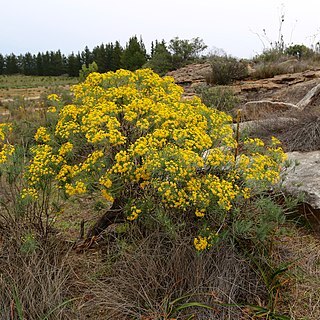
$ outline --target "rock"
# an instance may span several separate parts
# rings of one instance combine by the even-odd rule
[[[277,131],[293,125],[297,123],[299,121],[295,118],[279,117],[275,118],[265,119],[260,120],[256,120],[248,121],[240,123],[239,128],[240,132],[246,130],[253,131],[251,130],[257,131],[260,129],[268,128],[268,130],[270,130]],[[237,125],[233,124],[234,129],[235,129]]]
[[[305,153],[297,152],[292,152],[288,153],[288,158],[294,162],[300,163],[299,165],[291,167],[286,171],[286,175],[283,186],[285,191],[289,194],[297,197],[302,194],[304,197],[303,201],[311,206],[314,209],[319,211],[320,207],[320,151],[314,151]]]
[[[320,84],[318,84],[309,91],[297,104],[297,105],[300,109],[304,109],[305,108],[312,103],[313,100],[319,95],[320,91]]]
[[[241,84],[235,86],[236,91],[239,91],[240,93],[245,92],[255,92],[273,90],[282,88],[282,85],[273,82],[263,81],[253,81],[255,82],[247,81],[249,82],[244,82]]]
[[[175,83],[183,86],[186,85],[190,85],[196,82],[199,83],[206,83],[206,75],[211,72],[211,67],[209,63],[202,63],[200,64],[191,64],[177,70],[172,71],[167,73],[167,75],[172,77],[175,79]]]
[[[291,85],[282,87],[282,88],[273,92],[271,91],[267,92],[264,94],[260,95],[259,99],[255,99],[258,100],[267,100],[280,101],[292,103],[297,105],[305,96],[309,91],[319,83],[319,79],[317,79],[307,78],[305,81]]]
[[[285,114],[286,112],[297,111],[301,110],[295,105],[290,103],[273,101],[265,100],[259,101],[251,101],[246,103],[241,109],[241,115],[242,119],[247,120],[255,120],[264,119],[272,117],[276,117]]]

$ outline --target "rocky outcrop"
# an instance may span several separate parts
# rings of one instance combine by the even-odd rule
[[[209,63],[202,63],[200,64],[191,64],[177,70],[172,71],[167,74],[175,79],[175,83],[183,87],[185,92],[184,95],[187,96],[191,96],[195,95],[195,87],[202,84],[206,84],[206,79],[207,75],[211,72],[211,67]]]
[[[253,100],[269,100],[274,101],[276,100],[286,102],[295,103],[301,100],[311,88],[315,86],[315,80],[320,79],[320,70],[309,70],[309,71],[278,75],[271,78],[255,80],[249,80],[240,81],[231,86],[236,94],[242,97],[242,101],[247,102]],[[187,95],[194,95],[195,91],[194,88],[200,84],[206,84],[206,75],[212,72],[210,63],[204,62],[205,63],[191,64],[177,70],[170,72],[166,75],[174,77],[176,83],[184,87]],[[298,96],[297,101],[292,101],[296,94],[294,88],[298,88]],[[280,93],[278,97],[277,96],[278,91]]]
[[[209,63],[202,63],[200,64],[191,64],[177,70],[172,71],[167,73],[168,76],[172,76],[175,80],[175,83],[181,85],[189,85],[201,82],[206,82],[206,75],[211,72],[211,67]]]
[[[319,211],[320,207],[320,151],[313,151],[304,153],[298,152],[294,152],[288,153],[288,158],[292,161],[293,165],[286,171],[286,175],[283,186],[285,191],[290,194],[294,196],[298,196],[303,195],[303,201],[311,206],[314,209]]]

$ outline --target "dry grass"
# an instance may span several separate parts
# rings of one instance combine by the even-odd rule
[[[45,223],[43,215],[39,215],[39,211],[33,208],[19,206],[17,195],[21,186],[18,177],[9,185],[2,175],[0,182],[0,305],[0,319],[20,320],[25,319],[35,320],[56,319],[74,319],[78,318],[69,308],[71,304],[69,292],[71,268],[68,261],[68,245],[50,233],[48,224],[43,231]]]
[[[123,246],[115,263],[111,265],[107,276],[95,279],[90,289],[92,299],[85,303],[84,309],[102,313],[104,319],[148,319],[152,320],[161,319],[185,319],[194,313],[194,319],[240,319],[242,315],[242,309],[235,307],[222,307],[219,303],[227,303],[232,304],[241,302],[250,303],[257,303],[265,290],[259,281],[257,276],[250,267],[247,261],[241,259],[236,250],[231,246],[221,244],[210,252],[203,254],[198,254],[190,243],[190,237],[173,241],[160,232],[156,232],[141,241],[135,247]],[[178,312],[178,306],[191,301],[196,301],[211,306],[211,310],[203,308],[188,308]],[[185,299],[175,303],[174,300],[186,295]]]
[[[305,151],[303,152],[320,150],[320,114],[308,113],[299,115],[298,122],[293,126],[289,127],[281,134],[280,139],[282,140],[288,151]]]
[[[286,291],[283,291],[282,301],[279,304],[282,310],[289,313],[293,320],[316,320],[320,319],[320,240],[317,234],[312,234],[301,228],[290,226],[290,234],[280,239],[275,247],[275,259],[282,262],[288,261],[293,263],[289,273],[290,286],[288,286]]]
[[[1,237],[2,241],[1,245],[0,274],[0,319],[74,319],[74,315],[68,309],[68,292],[70,269],[65,262],[64,255],[64,249],[58,246],[59,242],[47,243],[43,243],[39,240],[26,240],[27,233],[21,234],[20,239],[16,233],[14,237],[2,232]]]

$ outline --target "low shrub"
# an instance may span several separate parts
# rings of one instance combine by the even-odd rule
[[[282,62],[288,59],[288,56],[285,54],[284,53],[282,46],[280,48],[278,47],[274,47],[267,49],[265,49],[262,53],[255,56],[253,60],[253,62],[258,63],[268,64],[271,63],[277,63]]]
[[[230,113],[232,109],[236,107],[239,102],[239,98],[235,95],[232,89],[226,86],[214,86],[214,87],[206,85],[202,85],[195,88],[196,94],[200,97],[202,101],[206,106],[210,108],[214,108],[220,111]]]
[[[307,61],[287,60],[288,61],[278,63],[274,62],[275,63],[260,63],[254,66],[254,72],[251,73],[250,77],[257,80],[260,79],[272,78],[272,77],[283,74],[290,73],[302,72],[310,69],[310,65]]]
[[[217,85],[226,85],[231,83],[237,80],[241,80],[245,79],[248,75],[248,67],[246,62],[233,57],[227,55],[223,56],[214,55],[208,58],[212,70],[211,73],[206,76],[206,80],[208,84]]]

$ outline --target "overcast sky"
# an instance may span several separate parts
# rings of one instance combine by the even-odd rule
[[[7,54],[13,52],[17,54],[29,52],[34,53],[59,49],[66,54],[83,50],[86,45],[91,49],[95,46],[104,43],[119,41],[124,46],[129,37],[134,35],[142,36],[148,51],[151,41],[156,39],[168,41],[176,36],[182,39],[190,39],[196,37],[202,38],[210,50],[216,48],[223,49],[226,53],[240,57],[251,57],[262,51],[264,46],[268,47],[268,41],[278,41],[281,14],[285,19],[282,28],[285,43],[303,43],[309,46],[320,40],[320,0],[291,1],[269,0],[160,0],[156,1],[148,0],[1,0],[0,31],[0,53]],[[264,36],[263,28],[268,36]]]

